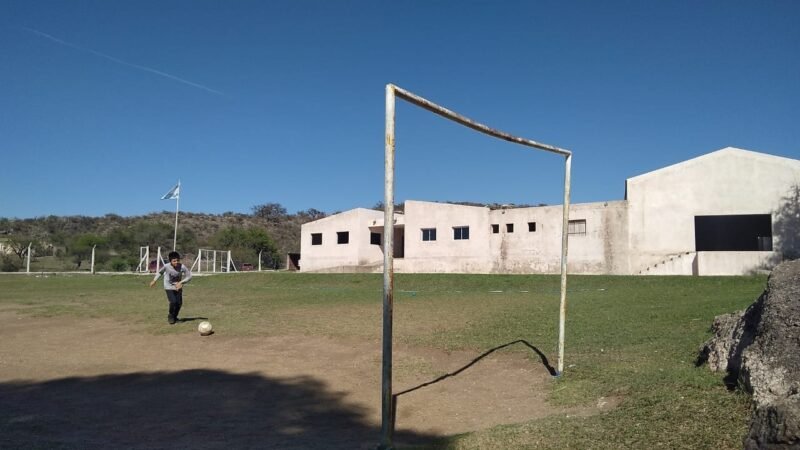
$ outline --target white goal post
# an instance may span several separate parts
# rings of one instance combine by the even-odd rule
[[[384,258],[383,286],[382,409],[381,442],[379,448],[391,449],[394,429],[394,399],[392,393],[392,340],[393,288],[394,272],[393,268],[394,212],[395,108],[395,98],[399,98],[443,117],[485,134],[514,143],[557,154],[565,157],[564,196],[561,249],[561,274],[558,354],[558,374],[563,373],[563,361],[566,307],[566,296],[568,228],[570,189],[571,151],[505,133],[474,121],[392,84],[387,84],[385,106],[385,169],[384,230],[383,248]]]
[[[215,273],[219,272],[223,273],[238,272],[232,259],[230,250],[199,249],[196,259],[191,267],[191,271],[198,273],[207,272]]]
[[[150,246],[139,246],[140,252],[139,263],[136,270],[137,273],[149,273],[150,269]],[[168,264],[168,261],[163,256],[160,245],[155,248],[157,248],[154,272],[159,272],[160,268]]]

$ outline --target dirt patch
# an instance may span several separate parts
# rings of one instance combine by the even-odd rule
[[[114,321],[68,317],[34,318],[0,310],[0,447],[24,446],[166,448],[374,448],[379,439],[380,422],[381,364],[381,343],[301,336],[259,337],[228,337],[222,329],[207,338],[196,333],[197,320],[175,324],[186,333],[157,335]],[[571,410],[554,408],[545,401],[553,379],[538,353],[454,352],[395,346],[393,391],[397,396],[397,443],[421,443],[437,437],[557,414],[589,414],[613,407],[614,402],[599,401],[591,407]]]

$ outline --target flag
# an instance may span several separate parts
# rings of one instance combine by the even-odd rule
[[[180,192],[180,182],[179,182],[163,196],[161,198],[162,200],[177,199],[179,198]]]

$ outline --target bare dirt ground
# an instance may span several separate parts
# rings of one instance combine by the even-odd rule
[[[40,447],[86,448],[375,448],[380,438],[381,347],[379,342],[356,342],[304,336],[257,337],[230,337],[222,330],[206,338],[196,333],[197,320],[173,325],[186,332],[157,336],[115,321],[66,317],[41,319],[0,310],[0,441],[0,448]],[[501,353],[453,352],[395,346],[393,391],[397,396],[396,444],[420,444],[442,436],[557,414],[591,414],[613,407],[613,402],[594,399],[591,407],[568,410],[551,407],[545,400],[553,380],[546,365],[531,347],[530,355]]]

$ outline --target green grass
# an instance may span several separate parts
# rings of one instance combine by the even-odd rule
[[[726,390],[719,375],[693,365],[699,345],[707,339],[713,316],[747,307],[764,288],[766,277],[646,277],[570,276],[564,375],[552,383],[551,403],[566,406],[594,405],[601,396],[621,399],[620,405],[608,413],[586,417],[558,416],[444,439],[431,448],[463,449],[480,448],[741,448],[750,403],[746,396]],[[394,342],[451,350],[470,349],[480,352],[522,338],[544,352],[555,366],[559,285],[558,276],[448,275],[398,275],[395,281]],[[338,275],[283,273],[254,273],[196,278],[186,290],[183,315],[209,317],[227,335],[270,335],[303,334],[380,341],[382,276],[369,274]],[[140,325],[154,333],[182,332],[162,325],[167,307],[162,288],[147,289],[148,276],[44,276],[0,275],[0,308],[38,316],[68,315],[111,318]],[[512,346],[502,351],[523,352],[531,358],[537,357],[523,346]]]

